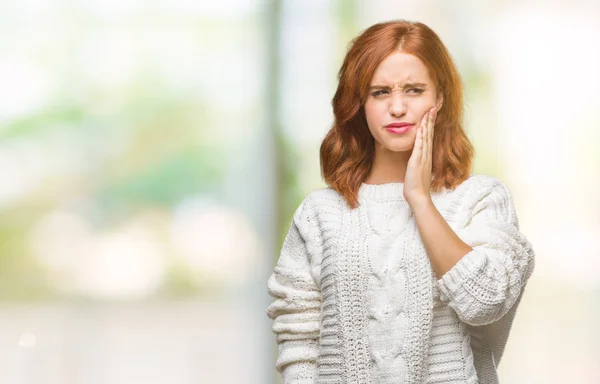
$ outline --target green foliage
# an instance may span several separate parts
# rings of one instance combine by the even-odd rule
[[[217,195],[227,162],[223,148],[203,142],[200,138],[209,137],[208,133],[200,132],[206,118],[205,109],[187,97],[162,91],[160,84],[152,83],[138,88],[117,108],[110,108],[100,113],[86,104],[90,100],[82,99],[72,104],[60,103],[6,124],[0,129],[0,146],[10,140],[48,143],[38,157],[43,161],[57,155],[53,146],[57,137],[68,142],[68,149],[80,164],[81,174],[69,174],[66,179],[74,186],[64,187],[58,186],[65,177],[51,172],[25,193],[14,200],[9,208],[4,208],[0,220],[0,300],[43,300],[64,297],[49,280],[51,274],[42,267],[31,252],[30,230],[49,212],[58,209],[71,211],[89,221],[96,231],[108,230],[149,209],[169,210],[187,196],[202,194]],[[165,286],[175,295],[200,290],[175,268]],[[140,98],[140,92],[147,96]]]
[[[45,278],[44,272],[33,257],[27,235],[28,224],[37,213],[34,209],[21,208],[0,216],[0,301],[34,301],[52,298],[54,293]]]
[[[34,114],[24,116],[20,118],[0,126],[0,143],[5,140],[23,137],[32,137],[46,133],[53,130],[62,129],[66,126],[75,127],[82,123],[88,118],[84,108],[80,105],[74,104],[61,104],[50,106]]]
[[[138,210],[150,205],[173,206],[189,195],[198,194],[216,194],[219,187],[219,181],[224,171],[222,164],[218,159],[224,158],[218,151],[196,147],[174,152],[156,160],[152,163],[136,169],[130,174],[100,186],[95,196],[104,212],[112,212],[119,217],[130,215],[133,211]]]

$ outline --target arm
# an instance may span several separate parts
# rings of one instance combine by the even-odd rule
[[[518,221],[510,193],[501,181],[497,181],[487,186],[485,193],[478,192],[464,223],[455,233],[445,221],[434,206],[428,206],[424,203],[414,210],[420,233],[433,267],[437,274],[441,301],[453,309],[462,321],[471,325],[485,325],[496,321],[506,314],[517,300],[533,270],[535,264],[533,247],[519,230]]]
[[[276,336],[279,351],[276,363],[276,368],[282,375],[284,384],[313,384],[316,377],[318,350],[318,343],[320,328],[321,293],[311,274],[310,262],[314,254],[318,252],[315,241],[318,234],[310,230],[310,224],[302,203],[294,215],[291,226],[284,241],[278,261],[267,283],[268,293],[276,299],[268,306],[267,314],[273,321],[272,329]]]
[[[464,257],[468,252],[472,251],[472,247],[460,239],[443,217],[429,198],[413,206],[417,226],[432,267],[438,279],[442,277]]]

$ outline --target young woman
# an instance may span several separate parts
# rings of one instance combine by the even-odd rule
[[[311,192],[297,208],[279,258],[266,286],[275,299],[267,309],[279,347],[276,366],[286,384],[298,383],[381,384],[418,383],[498,383],[497,370],[520,299],[535,266],[532,245],[520,231],[512,197],[505,184],[493,176],[471,174],[473,148],[462,128],[463,95],[460,77],[446,48],[430,27],[418,22],[396,21],[372,25],[352,42],[339,73],[339,84],[332,103],[336,121],[321,145],[321,170],[328,187]]]

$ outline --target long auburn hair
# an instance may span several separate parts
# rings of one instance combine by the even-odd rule
[[[453,189],[469,177],[471,171],[474,148],[463,129],[463,89],[461,79],[450,54],[436,33],[423,23],[403,20],[396,20],[376,24],[368,28],[351,42],[338,75],[338,87],[332,100],[334,123],[322,142],[320,149],[321,173],[326,183],[343,196],[350,208],[358,207],[358,189],[368,176],[375,156],[375,142],[366,123],[364,107],[372,77],[380,62],[389,55],[398,50],[418,57],[428,69],[437,91],[443,95],[443,105],[437,113],[432,152],[432,173],[431,190],[438,193],[444,188]]]

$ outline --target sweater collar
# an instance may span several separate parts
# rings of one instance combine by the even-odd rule
[[[369,184],[362,182],[359,188],[358,196],[367,199],[397,198],[404,199],[403,192],[404,183],[399,182],[395,182],[380,184]]]
[[[404,183],[399,182],[395,182],[379,184],[369,184],[362,182],[359,188],[358,193],[359,199],[373,200],[386,199],[397,199],[405,201],[404,194],[403,196]],[[439,193],[431,192],[431,197],[435,204],[437,203],[445,197],[450,192],[445,188]]]

